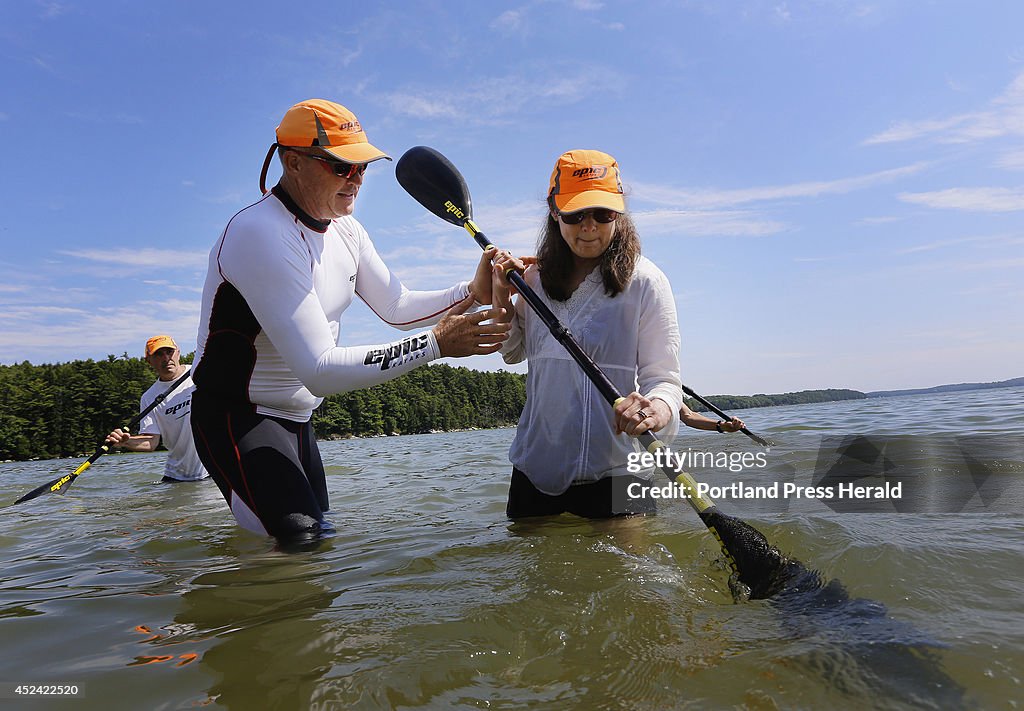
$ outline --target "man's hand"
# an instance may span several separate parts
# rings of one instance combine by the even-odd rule
[[[125,429],[118,428],[114,430],[105,438],[104,443],[109,446],[119,447],[128,451],[141,452],[151,452],[156,450],[160,443],[161,435],[153,433],[141,434],[133,436]]]
[[[108,445],[112,445],[116,447],[120,446],[132,437],[129,432],[120,428],[113,430],[105,439],[104,443]]]
[[[733,416],[730,420],[721,422],[720,426],[723,432],[732,433],[740,430],[745,427],[745,423],[739,418]]]
[[[527,263],[536,263],[536,258],[532,257],[516,258],[507,252],[497,252],[494,257],[492,276],[492,306],[505,308],[506,316],[497,320],[510,321],[514,314],[510,296],[515,293],[515,287],[508,281],[508,273],[509,269],[516,270],[521,274],[525,271]]]
[[[470,295],[451,309],[433,329],[442,357],[460,357],[497,352],[508,336],[509,324],[501,321],[506,315],[505,310],[501,308],[493,308],[469,314],[465,313],[474,302],[474,296]],[[488,266],[488,281],[491,273]],[[499,320],[498,322],[484,323],[493,320]]]
[[[492,304],[491,279],[491,261],[498,253],[498,249],[493,246],[483,252],[479,261],[472,281],[469,286],[470,294],[479,305]]]

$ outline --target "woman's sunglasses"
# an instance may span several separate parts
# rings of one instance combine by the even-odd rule
[[[570,225],[580,224],[588,215],[593,217],[596,222],[605,224],[613,222],[617,219],[620,213],[609,209],[601,208],[596,208],[567,214],[565,213],[559,213],[560,218],[563,223]]]

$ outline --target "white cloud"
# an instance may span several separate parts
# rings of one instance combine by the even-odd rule
[[[932,134],[941,133],[968,123],[973,115],[960,115],[945,119],[924,120],[918,121],[898,121],[888,129],[867,139],[863,143],[867,145],[905,141],[912,140]]]
[[[917,245],[896,251],[895,254],[901,255],[932,251],[948,247],[968,244],[972,244],[985,248],[997,248],[1002,249],[1024,243],[1024,237],[1018,237],[1010,235],[983,235],[979,236],[971,236],[935,241]]]
[[[0,320],[8,322],[28,322],[35,321],[42,317],[55,316],[85,315],[90,312],[79,308],[44,305],[23,305],[13,309],[0,312]]]
[[[129,289],[122,290],[114,285],[104,288],[78,288],[67,285],[67,269],[61,265],[60,279],[46,268],[22,275],[10,275],[4,280],[11,288],[4,290],[0,311],[0,363],[28,361],[36,363],[67,361],[82,358],[101,358],[126,352],[137,355],[146,339],[158,332],[172,333],[186,352],[194,349],[200,305],[200,295],[194,291],[175,292],[175,298],[167,298],[171,291],[165,287],[136,289],[134,281]],[[146,295],[136,299],[129,296],[136,293]]]
[[[567,106],[587,98],[591,87],[601,84],[607,97],[613,95],[624,86],[624,79],[609,70],[596,67],[583,67],[560,79],[546,79],[542,81],[521,75],[485,78],[464,87],[455,94],[450,88],[432,89],[411,88],[386,94],[381,98],[392,112],[417,118],[428,117],[483,123],[501,122],[508,116],[517,114],[530,107]],[[466,97],[472,97],[474,111],[466,111]]]
[[[679,237],[694,236],[764,236],[782,231],[787,228],[783,223],[763,218],[754,213],[743,211],[723,211],[677,210],[668,209],[662,210],[633,212],[633,217],[641,235],[671,234]]]
[[[158,309],[163,311],[166,316],[173,318],[184,316],[191,318],[198,324],[201,305],[200,299],[174,299],[144,300],[137,303],[141,307],[150,310]]]
[[[545,217],[545,205],[540,201],[523,201],[518,203],[503,205],[481,204],[475,207],[475,221],[494,243],[503,249],[508,249],[517,254],[532,254]]]
[[[1002,94],[990,102],[989,106],[982,110],[958,114],[942,118],[897,121],[888,129],[865,139],[865,145],[899,142],[929,138],[942,143],[966,143],[1007,136],[1024,136],[1024,71],[1016,77]]]
[[[149,286],[155,286],[167,291],[182,292],[201,295],[203,290],[203,285],[200,281],[195,284],[179,284],[163,279],[150,280],[144,279],[140,282]]]
[[[1008,151],[1001,155],[996,162],[997,167],[1008,170],[1024,170],[1024,150]]]
[[[737,236],[763,236],[778,233],[790,229],[788,225],[775,219],[765,217],[752,210],[732,209],[744,205],[818,198],[824,195],[845,194],[889,183],[917,173],[926,168],[927,162],[910,165],[874,173],[829,181],[812,181],[783,185],[732,189],[680,188],[643,182],[630,184],[632,203],[662,205],[665,209],[645,210],[634,209],[634,217],[643,234],[673,233],[681,235],[702,236],[722,235]],[[877,223],[887,218],[873,218]]]
[[[386,97],[388,104],[395,112],[413,116],[420,116],[426,118],[454,118],[463,113],[461,99],[447,94],[440,94],[433,96],[416,95],[404,92],[395,92]]]
[[[938,191],[915,193],[902,193],[897,197],[906,202],[941,209],[953,209],[980,212],[1006,212],[1024,210],[1024,188],[980,187],[982,188],[952,188]]]
[[[109,354],[138,354],[147,338],[156,333],[172,333],[184,351],[194,350],[200,304],[198,299],[147,301],[94,308],[90,310],[44,305],[30,305],[18,308],[16,312],[5,311],[4,328],[0,330],[0,362],[8,363],[26,360],[37,363],[65,361],[82,358],[102,358]],[[131,313],[133,318],[125,319],[124,313]]]
[[[993,259],[980,262],[976,262],[956,265],[955,269],[972,270],[1018,270],[1024,267],[1024,257],[1007,257],[1005,258]]]
[[[400,233],[416,234],[417,240],[403,240],[402,246],[393,249],[381,250],[381,256],[407,287],[417,289],[438,289],[471,277],[481,255],[481,250],[464,231],[430,217]],[[518,203],[493,205],[485,203],[474,205],[474,221],[492,243],[517,255],[533,254],[544,214],[543,204],[526,201]],[[445,259],[438,261],[437,254],[443,254]],[[397,230],[387,234],[400,234]]]
[[[966,262],[959,260],[935,264],[921,265],[921,271],[947,271],[951,273],[963,273],[969,271],[987,271],[1018,270],[1024,267],[1024,257],[1005,257],[973,262]]]
[[[871,225],[879,225],[890,224],[901,220],[902,218],[894,216],[882,216],[878,217],[866,217],[858,220],[858,224]]]
[[[348,67],[354,63],[358,59],[362,56],[363,52],[362,46],[359,46],[352,49],[339,53],[341,54],[341,63],[343,67]]]
[[[60,16],[64,14],[68,11],[69,7],[67,4],[52,1],[48,2],[38,2],[42,10],[42,19],[52,19]]]
[[[507,10],[500,15],[491,22],[490,28],[505,32],[514,32],[518,31],[523,27],[524,13],[523,9]]]
[[[207,266],[208,252],[202,251],[188,251],[147,248],[135,249],[121,248],[119,249],[103,249],[59,250],[60,254],[104,264],[144,268],[200,268]]]
[[[911,165],[865,175],[829,181],[815,181],[776,186],[770,186],[724,190],[702,189],[681,189],[644,183],[631,183],[635,199],[642,201],[683,207],[707,209],[732,206],[755,202],[774,201],[798,198],[817,197],[828,194],[844,194],[886,183],[920,172],[927,164],[918,163]]]

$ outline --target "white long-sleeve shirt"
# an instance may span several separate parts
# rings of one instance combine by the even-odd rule
[[[308,217],[278,185],[260,200],[234,215],[211,251],[202,300],[194,379],[199,391],[230,402],[251,402],[259,413],[305,423],[325,395],[368,387],[391,379],[440,356],[434,333],[425,331],[391,343],[363,346],[340,347],[341,316],[357,295],[382,319],[399,329],[409,330],[434,324],[454,305],[470,294],[467,281],[439,291],[411,291],[386,267],[362,225],[351,215],[324,222]]]
[[[542,492],[553,496],[562,493],[574,482],[590,481],[626,472],[627,456],[638,449],[635,438],[614,433],[614,410],[531,308],[521,297],[516,303],[511,333],[501,352],[507,364],[528,360],[527,399],[508,458]],[[683,401],[679,369],[680,338],[673,295],[668,279],[650,260],[640,257],[629,285],[613,298],[605,294],[599,270],[595,269],[564,303],[549,298],[542,288],[538,271],[531,266],[523,277],[624,396],[635,391],[647,397],[664,399],[672,413],[672,421],[655,435],[669,443],[679,428],[679,411]]]

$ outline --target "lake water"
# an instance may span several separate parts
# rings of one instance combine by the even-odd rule
[[[337,533],[314,550],[288,551],[236,527],[213,484],[160,485],[164,454],[111,455],[98,461],[65,495],[48,494],[19,506],[5,505],[0,518],[0,708],[187,709],[501,708],[575,709],[1020,708],[1024,703],[1024,573],[1021,483],[1024,479],[1024,388],[758,409],[740,413],[752,430],[776,441],[762,469],[697,471],[698,481],[813,484],[815,473],[862,468],[906,485],[907,506],[883,502],[867,513],[819,500],[722,498],[720,507],[757,527],[775,544],[844,586],[853,601],[807,609],[764,601],[734,603],[717,544],[685,501],[665,501],[656,516],[593,523],[567,516],[514,526],[503,516],[513,429],[322,442]],[[80,460],[0,464],[3,497],[9,502],[45,480],[73,470]],[[686,431],[676,447],[740,453],[763,451],[744,436]],[[75,699],[18,695],[17,684],[75,685]]]

